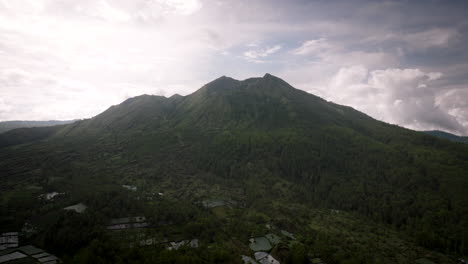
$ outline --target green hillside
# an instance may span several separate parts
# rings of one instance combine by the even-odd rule
[[[41,246],[70,262],[85,263],[94,255],[104,263],[241,263],[240,255],[254,255],[249,247],[249,238],[260,237],[270,233],[280,236],[282,241],[271,249],[270,254],[283,263],[309,263],[318,258],[327,263],[411,263],[423,257],[437,263],[455,263],[456,259],[467,255],[468,221],[468,145],[451,142],[379,121],[349,107],[338,105],[292,87],[281,79],[268,74],[263,77],[240,81],[225,77],[214,80],[191,95],[166,97],[145,95],[131,98],[90,119],[48,129],[35,128],[10,131],[0,135],[0,200],[1,204],[0,231],[20,230],[26,221],[37,227],[37,232],[27,237],[25,241]],[[149,228],[117,238],[104,227],[111,218],[145,214],[151,224]],[[200,248],[175,251],[165,250],[164,242],[194,238],[200,239]],[[133,236],[158,239],[158,246],[128,248]],[[60,208],[82,202],[89,207],[84,214],[65,212]],[[53,201],[38,201],[38,195],[49,192],[66,193]],[[137,191],[126,190],[122,185],[136,186]],[[214,202],[215,207],[203,206],[206,201]]]
[[[465,137],[459,136],[449,133],[442,131],[437,130],[434,130],[430,131],[421,131],[427,134],[435,136],[441,138],[450,140],[456,142],[461,142],[468,143],[468,137]]]
[[[21,128],[40,127],[44,127],[60,125],[72,123],[76,121],[77,120],[69,120],[61,121],[55,120],[52,120],[48,121],[6,121],[0,122],[0,133],[3,133],[14,129]]]

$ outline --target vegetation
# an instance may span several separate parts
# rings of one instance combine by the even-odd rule
[[[459,136],[442,131],[436,130],[432,130],[434,131],[423,131],[424,133],[435,136],[441,138],[449,140],[456,142],[459,142],[468,143],[468,137],[465,137]]]
[[[41,127],[53,126],[67,124],[77,121],[75,120],[68,120],[62,121],[52,120],[50,121],[6,121],[0,122],[0,133],[3,133],[7,131],[19,128]]]
[[[437,263],[449,263],[467,254],[468,218],[466,190],[468,186],[468,145],[452,142],[377,121],[351,108],[334,104],[296,89],[276,77],[268,76],[238,81],[223,76],[188,96],[163,97],[146,95],[129,99],[93,118],[58,127],[46,135],[39,128],[10,131],[0,138],[0,193],[0,231],[20,230],[26,221],[35,225],[39,231],[24,239],[74,263],[116,263],[239,263],[242,255],[251,255],[248,239],[271,233],[282,237],[281,241],[270,253],[283,263],[307,263],[316,258],[332,263],[410,263],[419,258],[426,257]],[[105,228],[112,218],[145,215],[151,224],[150,228],[124,231],[110,231]],[[200,247],[168,251],[166,242],[200,238]],[[84,214],[63,211],[62,208],[80,202],[89,206]],[[66,193],[52,201],[39,200],[38,195],[53,191]],[[225,205],[205,209],[202,201],[223,200]],[[142,239],[152,239],[159,242],[149,246],[139,246]],[[137,192],[122,188],[123,183],[137,186]],[[294,233],[296,240],[284,236],[282,230]]]

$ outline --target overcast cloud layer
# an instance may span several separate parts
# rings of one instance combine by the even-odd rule
[[[129,97],[145,93],[169,96],[175,93],[188,94],[223,74],[238,79],[264,75],[267,71],[282,78],[294,86],[334,102],[351,106],[375,118],[417,130],[439,129],[468,136],[468,12],[465,1],[293,1],[267,0],[252,1],[154,0],[0,0],[0,120],[39,120],[89,118]]]

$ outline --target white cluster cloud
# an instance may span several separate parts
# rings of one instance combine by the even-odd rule
[[[458,88],[443,92],[436,97],[436,104],[442,109],[452,116],[456,117],[457,121],[463,126],[465,133],[460,134],[468,134],[468,99],[467,101],[468,95],[468,88]]]
[[[349,105],[372,116],[377,119],[418,130],[429,130],[438,129],[460,134],[468,134],[468,106],[462,103],[468,98],[468,85],[459,86],[455,89],[443,83],[450,82],[442,73],[445,69],[422,70],[418,68],[405,68],[404,61],[408,54],[416,53],[435,48],[447,48],[459,38],[458,29],[448,28],[433,28],[411,33],[401,33],[377,34],[352,43],[333,40],[323,37],[306,40],[290,52],[295,55],[304,58],[302,65],[294,65],[283,72],[284,76],[295,81],[299,87],[324,98],[341,104]],[[382,47],[386,45],[391,46],[390,50],[383,50],[361,49],[370,43]],[[455,97],[462,98],[456,101]]]
[[[391,68],[383,70],[376,70],[370,71],[366,68],[362,66],[353,66],[351,67],[341,68],[331,80],[325,93],[327,98],[339,103],[349,105],[374,117],[381,120],[419,130],[426,129],[437,129],[446,130],[460,134],[466,133],[466,129],[462,126],[462,120],[457,120],[456,115],[452,115],[446,111],[439,105],[438,100],[437,89],[433,86],[433,82],[443,76],[438,72],[424,72],[419,69],[399,69]]]

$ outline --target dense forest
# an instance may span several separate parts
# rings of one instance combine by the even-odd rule
[[[294,88],[282,80],[268,74],[261,78],[253,78],[242,81],[222,77],[206,85],[192,95],[165,97],[145,95],[131,98],[93,118],[65,125],[43,128],[17,129],[0,135],[0,232],[24,229],[25,223],[34,226],[34,232],[24,232],[24,241],[41,247],[72,263],[241,263],[241,255],[252,255],[248,239],[273,234],[280,237],[280,241],[268,252],[282,263],[387,263],[411,263],[421,258],[436,263],[453,263],[468,254],[468,197],[465,192],[468,187],[468,144],[452,142],[378,121],[349,107],[338,105]],[[151,225],[147,228],[123,231],[109,231],[106,227],[112,218],[144,215]],[[167,250],[167,242],[196,238],[201,242],[198,248],[183,247],[178,250]],[[75,203],[82,203],[88,206],[84,214],[61,209]],[[52,192],[64,193],[51,201],[37,198],[42,194]],[[137,246],[137,242],[146,239],[157,241],[149,246]],[[206,206],[207,201],[216,201],[216,206]],[[121,186],[135,186],[135,191]]]

